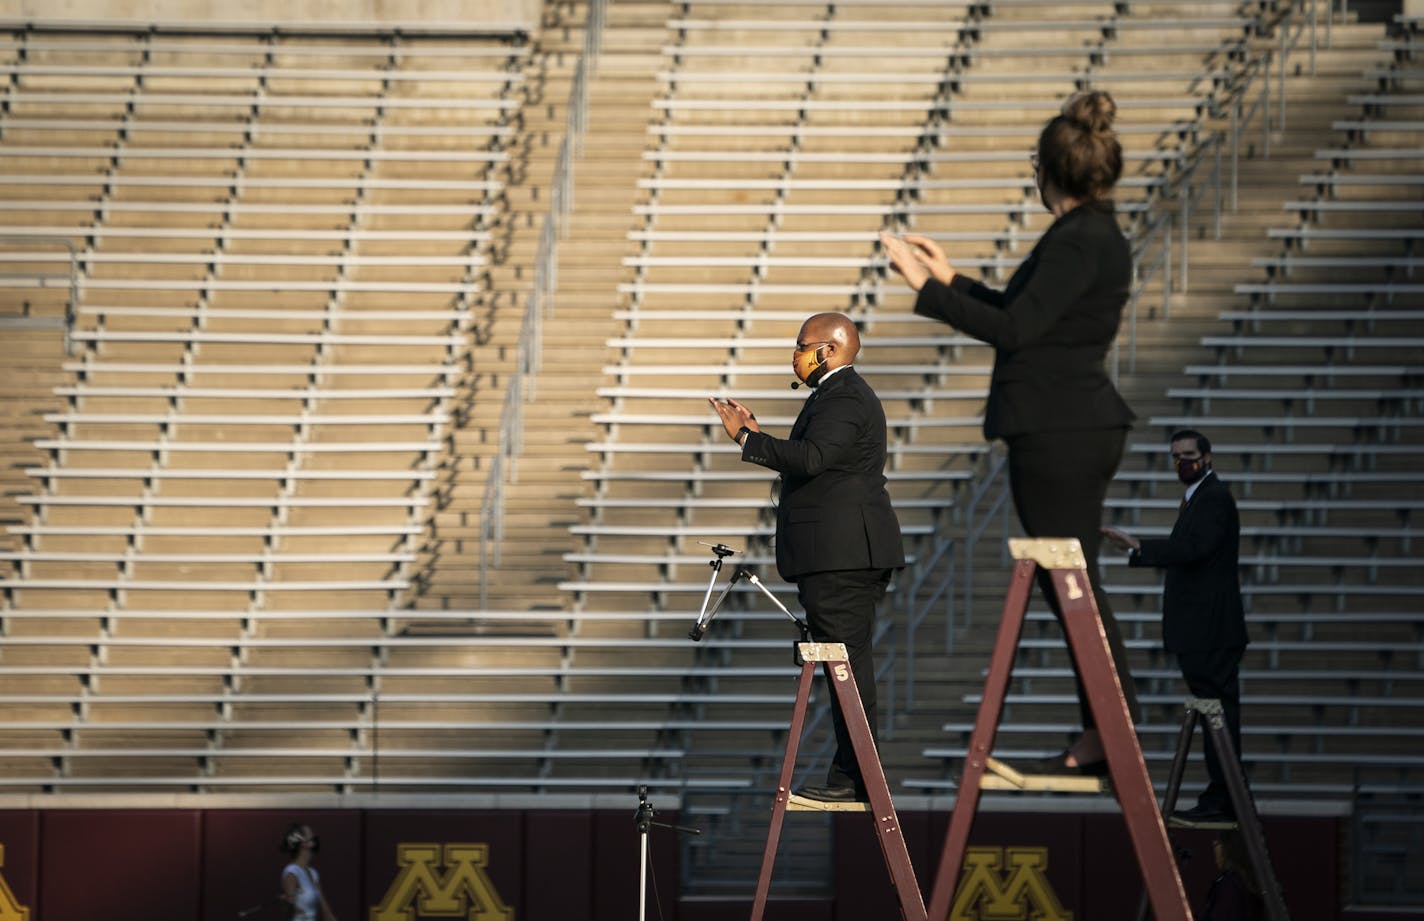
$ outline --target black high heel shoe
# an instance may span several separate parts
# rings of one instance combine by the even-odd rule
[[[1107,759],[1071,765],[1067,763],[1070,752],[1064,751],[1058,755],[1032,762],[1017,768],[1023,774],[1042,775],[1105,777],[1109,772]]]

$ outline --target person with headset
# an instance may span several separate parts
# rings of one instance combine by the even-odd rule
[[[876,706],[872,632],[876,605],[884,594],[893,571],[905,565],[900,526],[886,489],[887,432],[884,411],[873,389],[851,366],[861,347],[854,321],[839,313],[819,313],[804,321],[797,338],[791,364],[799,383],[813,388],[786,438],[777,438],[762,432],[752,411],[737,400],[710,398],[728,436],[742,447],[742,461],[770,468],[782,476],[777,516],[775,556],[781,577],[795,584],[813,641],[844,643],[859,694],[874,738]],[[808,784],[796,791],[801,796],[831,802],[864,801],[867,795],[842,713],[832,693],[832,716],[837,748],[824,784]]]
[[[314,855],[319,850],[319,839],[310,826],[300,823],[293,823],[283,836],[281,848],[290,860],[281,873],[281,898],[287,909],[288,921],[336,921],[336,917],[330,908],[321,889],[318,873],[312,865]]]

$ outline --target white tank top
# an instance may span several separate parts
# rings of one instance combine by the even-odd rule
[[[290,863],[283,869],[283,877],[290,875],[296,878],[298,886],[293,903],[294,913],[291,921],[317,921],[320,898],[319,880],[316,870],[310,867],[304,868],[295,863]]]

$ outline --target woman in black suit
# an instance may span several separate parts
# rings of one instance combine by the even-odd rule
[[[944,322],[995,347],[996,353],[983,426],[986,439],[1003,439],[1007,445],[1010,485],[1021,524],[1030,537],[1077,537],[1082,546],[1097,605],[1130,712],[1136,712],[1135,694],[1121,636],[1101,585],[1097,564],[1102,503],[1120,460],[1133,415],[1111,381],[1104,365],[1129,295],[1132,267],[1129,247],[1117,225],[1110,194],[1122,170],[1122,152],[1112,127],[1116,107],[1108,93],[1097,91],[1074,95],[1042,130],[1032,160],[1041,200],[1056,218],[1001,292],[954,271],[938,243],[923,235],[880,236],[891,265],[918,294],[914,312]],[[1104,753],[1079,675],[1078,692],[1084,732],[1068,750],[1031,768],[1040,772],[1106,774]],[[1062,616],[1045,572],[1039,582],[1060,621]]]

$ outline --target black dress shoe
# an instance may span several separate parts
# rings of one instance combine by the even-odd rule
[[[1092,762],[1071,765],[1067,764],[1068,752],[1064,751],[1058,755],[1022,765],[1013,765],[1019,772],[1028,775],[1040,775],[1105,777],[1109,774],[1108,764],[1105,759]]]
[[[1219,806],[1208,803],[1199,803],[1190,809],[1173,811],[1171,818],[1177,822],[1196,825],[1235,825],[1236,821],[1235,815]]]
[[[854,786],[848,785],[816,784],[806,784],[794,791],[794,795],[804,798],[824,802],[838,803],[861,802],[868,800],[863,792],[858,792]]]

